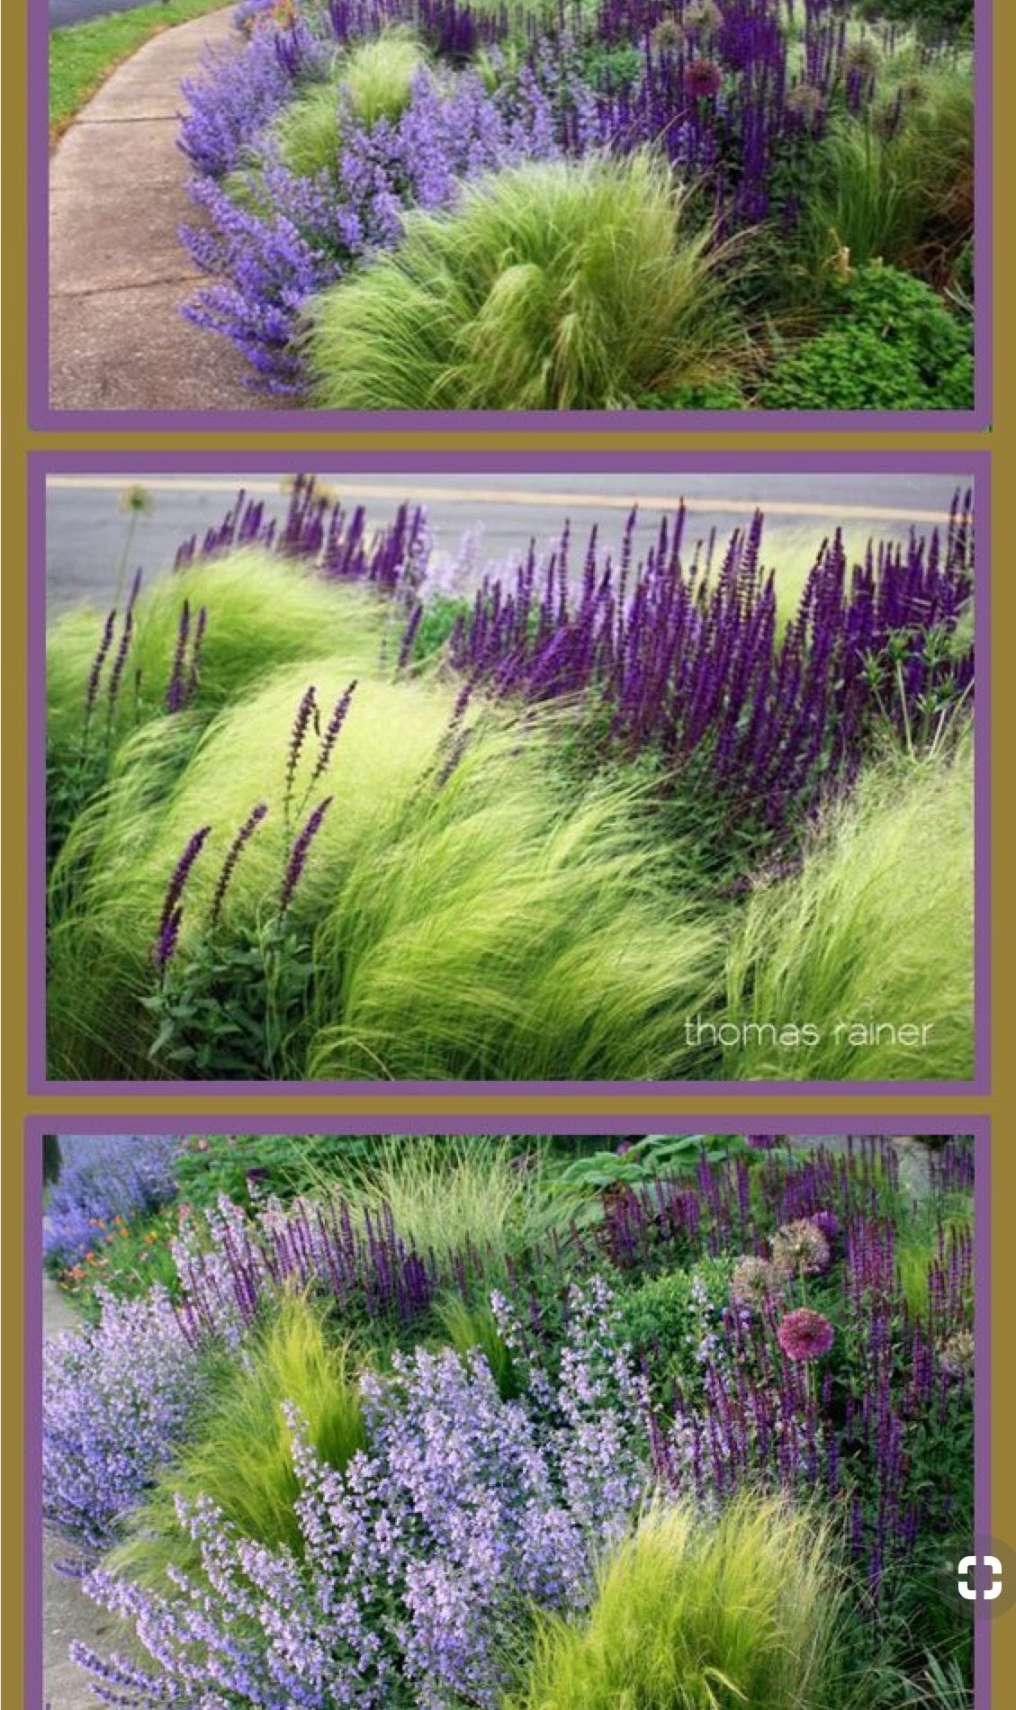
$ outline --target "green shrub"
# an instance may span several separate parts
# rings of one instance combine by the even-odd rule
[[[841,288],[839,322],[783,359],[759,392],[759,404],[768,409],[960,409],[973,407],[973,366],[969,331],[920,280],[891,268],[873,267],[861,269],[853,280]]]
[[[660,1506],[647,1513],[634,1533],[604,1564],[590,1611],[583,1619],[541,1619],[526,1684],[510,1702],[514,1710],[698,1710],[734,1710],[739,1705],[766,1710],[829,1710],[831,1680],[838,1668],[836,1629],[842,1595],[830,1563],[828,1531],[777,1501],[740,1497],[714,1519],[701,1518],[689,1505]]]
[[[741,383],[734,376],[697,384],[682,384],[666,395],[652,393],[644,395],[639,401],[639,408],[658,410],[742,410],[749,406]]]
[[[301,1135],[296,1142],[291,1135],[219,1135],[189,1137],[177,1159],[175,1169],[181,1198],[196,1208],[213,1207],[221,1193],[241,1205],[251,1205],[251,1188],[259,1199],[270,1194],[285,1202],[326,1185],[329,1180],[341,1180],[376,1153],[385,1142],[375,1137],[319,1134]]]
[[[158,1584],[169,1565],[201,1578],[201,1551],[176,1522],[174,1505],[177,1495],[192,1501],[208,1497],[246,1537],[269,1546],[284,1544],[299,1550],[300,1532],[293,1505],[300,1491],[292,1463],[290,1436],[282,1405],[291,1401],[306,1417],[309,1440],[325,1462],[341,1469],[366,1442],[359,1387],[347,1346],[333,1342],[320,1313],[298,1294],[284,1298],[275,1316],[249,1346],[245,1360],[224,1359],[212,1399],[195,1438],[164,1472],[148,1500],[131,1516],[129,1537],[114,1552],[110,1566],[141,1583]]]
[[[729,1303],[729,1283],[734,1261],[730,1255],[701,1260],[687,1271],[674,1271],[645,1281],[620,1298],[624,1334],[639,1359],[645,1358],[655,1391],[667,1400],[673,1383],[679,1383],[687,1394],[699,1389],[704,1371],[698,1350],[704,1337],[722,1330],[722,1312]]]
[[[713,269],[717,254],[707,232],[683,234],[686,196],[674,189],[667,169],[643,153],[623,160],[530,163],[468,184],[451,213],[411,212],[399,247],[322,294],[312,306],[307,352],[317,406],[335,409],[583,409],[627,407],[646,393],[709,381],[728,368],[734,333]]]
[[[901,770],[897,765],[862,774],[856,798],[835,810],[818,830],[797,874],[754,890],[728,956],[728,1002],[723,1021],[750,1030],[747,1041],[724,1056],[724,1074],[736,1079],[852,1079],[863,1060],[865,1078],[897,1077],[965,1079],[972,1073],[973,1007],[973,877],[971,756],[966,744],[956,756]],[[819,1042],[782,1049],[766,1030],[786,1024],[816,1028]],[[851,1040],[848,1025],[914,1027],[915,1035]]]

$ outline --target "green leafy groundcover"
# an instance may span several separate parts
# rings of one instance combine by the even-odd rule
[[[759,571],[761,523],[734,538],[722,577],[660,551],[628,571],[628,663],[618,661],[594,555],[570,611],[550,555],[542,601],[524,564],[516,587],[497,578],[475,602],[427,588],[426,555],[404,508],[357,576],[349,558],[365,535],[355,517],[325,520],[312,485],[299,485],[279,552],[256,540],[230,552],[198,555],[102,617],[76,609],[54,624],[49,645],[49,1050],[52,1073],[69,1078],[396,1079],[967,1078],[972,1054],[971,588],[966,523],[954,513],[948,544],[913,538],[903,555],[883,548],[852,576],[828,546],[803,584]],[[608,562],[623,564],[630,548],[614,543]]]
[[[91,1681],[160,1703],[206,1687],[233,1710],[279,1700],[309,1710],[614,1710],[634,1692],[641,1710],[971,1710],[972,1618],[954,1593],[954,1567],[973,1526],[975,1147],[970,1137],[671,1135],[549,1136],[160,1136],[175,1151],[180,1190],[159,1212],[132,1220],[122,1242],[155,1238],[163,1281],[111,1267],[89,1326],[46,1344],[42,1476],[47,1526],[84,1575],[85,1596],[127,1620],[129,1653],[71,1645]],[[63,1206],[89,1211],[151,1141],[140,1135],[109,1151],[94,1181],[78,1143]],[[241,1197],[215,1191],[250,1165]]]

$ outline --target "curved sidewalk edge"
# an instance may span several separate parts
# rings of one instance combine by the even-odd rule
[[[221,50],[240,45],[229,6],[156,35],[113,73],[61,138],[50,163],[49,392],[52,409],[243,410],[272,407],[244,383],[250,368],[227,340],[192,326],[179,312],[201,279],[178,239],[179,224],[197,214],[187,192],[189,164],[177,145],[182,80],[197,73],[207,48]]]

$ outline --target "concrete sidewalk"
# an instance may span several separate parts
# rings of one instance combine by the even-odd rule
[[[190,165],[177,146],[182,80],[198,72],[207,47],[225,51],[241,45],[229,7],[158,34],[114,72],[61,139],[50,162],[50,403],[56,409],[212,410],[272,407],[243,384],[250,368],[228,340],[192,326],[179,312],[201,279],[177,236],[181,222],[200,218],[187,193]]]

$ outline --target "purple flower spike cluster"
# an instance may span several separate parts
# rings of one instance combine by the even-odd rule
[[[141,570],[135,575],[125,609],[120,638],[115,651],[107,683],[108,715],[112,718],[118,699],[124,671],[133,638],[133,615],[141,584]],[[85,721],[86,729],[94,711],[99,696],[103,671],[115,637],[117,617],[115,606],[107,615],[98,646],[88,677],[85,701]]]
[[[196,694],[199,681],[201,658],[207,624],[207,608],[202,605],[192,630],[189,602],[184,599],[178,622],[177,637],[165,702],[167,713],[179,713],[192,702]]]
[[[601,559],[594,531],[581,570],[571,571],[569,528],[538,572],[533,549],[513,575],[484,579],[469,614],[458,621],[448,644],[452,663],[497,696],[542,701],[563,698],[587,703],[599,739],[631,756],[647,748],[660,755],[671,778],[726,801],[728,813],[755,818],[774,831],[814,810],[832,790],[852,782],[877,722],[914,735],[916,708],[933,704],[943,711],[968,699],[973,681],[973,646],[953,641],[972,594],[970,495],[956,501],[948,535],[870,546],[864,562],[849,568],[841,532],[824,544],[806,582],[797,612],[781,633],[777,618],[776,574],[762,568],[762,513],[745,532],[735,531],[722,563],[683,556],[684,510],[662,520],[656,543],[632,569],[633,512],[618,560]]]
[[[333,798],[329,795],[311,813],[292,845],[283,877],[279,905],[280,914],[285,914],[304,871],[311,845],[318,834]]]
[[[271,1199],[249,1221],[241,1209],[222,1196],[216,1211],[185,1226],[173,1250],[182,1295],[178,1307],[183,1332],[196,1347],[209,1336],[235,1340],[255,1319],[263,1304],[291,1284],[318,1290],[346,1316],[365,1315],[368,1319],[409,1328],[421,1319],[442,1289],[454,1288],[465,1296],[484,1279],[489,1258],[468,1240],[457,1253],[440,1263],[399,1232],[389,1206],[355,1220],[348,1202],[324,1204],[298,1200],[286,1210]]]
[[[391,1375],[367,1374],[361,1379],[368,1446],[341,1473],[324,1465],[309,1447],[301,1418],[290,1410],[302,1550],[267,1549],[244,1540],[206,1503],[179,1507],[180,1521],[200,1544],[212,1590],[183,1587],[176,1601],[150,1596],[97,1571],[85,1585],[97,1602],[129,1619],[153,1660],[150,1670],[118,1657],[106,1663],[79,1645],[73,1653],[104,1689],[130,1688],[139,1703],[239,1701],[327,1710],[338,1703],[379,1710],[407,1692],[421,1710],[446,1710],[463,1701],[484,1710],[497,1710],[507,1678],[503,1636],[533,1608],[574,1609],[588,1599],[596,1557],[623,1531],[651,1479],[636,1378],[609,1336],[611,1301],[601,1286],[593,1297],[572,1290],[560,1380],[505,1403],[482,1356],[463,1361],[451,1350],[394,1355]]]
[[[248,499],[242,489],[221,523],[208,529],[200,541],[193,535],[179,545],[173,567],[181,571],[197,561],[224,555],[237,548],[251,545],[307,565],[328,580],[366,583],[385,593],[410,595],[422,579],[429,546],[424,508],[402,503],[389,527],[368,534],[365,506],[358,505],[349,513],[340,504],[319,491],[313,477],[296,476],[283,526],[266,516],[264,501]]]
[[[102,1315],[99,1327],[65,1332],[46,1341],[43,1357],[43,1504],[45,1524],[89,1554],[109,1547],[122,1514],[140,1501],[156,1470],[190,1426],[203,1381],[201,1365],[183,1333],[166,1293],[158,1288],[140,1299],[122,1301],[102,1295]]]
[[[163,972],[176,950],[183,913],[182,896],[192,869],[213,827],[206,825],[195,832],[189,840],[171,875],[165,896],[153,951],[153,958],[159,973]]]

